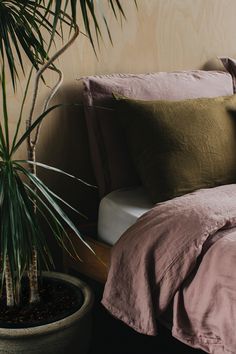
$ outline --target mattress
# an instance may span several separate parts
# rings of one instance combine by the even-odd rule
[[[120,237],[129,227],[135,223],[138,218],[153,207],[153,204],[145,191],[144,187],[137,187],[133,188],[128,188],[116,190],[110,193],[104,197],[101,201],[99,206],[98,217],[98,239],[110,245],[114,245],[115,243]]]

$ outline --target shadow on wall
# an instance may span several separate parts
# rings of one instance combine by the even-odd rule
[[[91,163],[86,123],[81,100],[82,94],[82,83],[77,81],[69,85],[64,85],[60,90],[56,98],[52,104],[61,103],[66,105],[57,109],[49,116],[42,126],[40,138],[37,149],[37,160],[43,163],[56,167],[65,171],[94,185],[96,184]],[[92,223],[97,220],[97,215],[99,199],[97,190],[86,186],[77,181],[54,172],[38,168],[38,174],[47,184],[52,190],[74,207],[88,217],[88,221],[66,207],[66,212],[74,222],[78,226],[85,223]],[[62,257],[62,250],[50,236],[50,232],[47,227],[45,229],[55,265],[55,269],[59,271],[63,270]]]
[[[81,99],[82,95],[82,83],[78,80],[69,85],[64,85],[60,90],[53,104],[62,103],[66,105],[55,110],[48,118],[42,127],[40,139],[37,152],[38,161],[54,166],[82,179],[91,184],[96,184],[91,164],[87,130]],[[51,171],[46,171],[38,168],[38,174],[48,183],[49,187],[78,210],[83,213],[88,217],[88,221],[80,217],[72,211],[68,210],[67,211],[71,218],[77,223],[93,222],[97,219],[98,201],[98,194],[97,190],[86,186],[72,179]]]
[[[209,70],[209,71],[213,70],[226,71],[226,70],[223,65],[221,61],[216,57],[214,58],[213,58],[209,60],[203,65],[201,69],[204,70]]]

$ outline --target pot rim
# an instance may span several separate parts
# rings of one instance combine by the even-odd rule
[[[78,278],[64,273],[57,272],[43,271],[42,276],[44,277],[62,280],[62,281],[70,283],[79,288],[83,294],[84,300],[82,306],[77,310],[73,313],[59,320],[49,323],[37,326],[24,328],[6,328],[0,327],[0,337],[5,338],[13,337],[17,337],[36,336],[48,334],[64,329],[73,325],[73,323],[77,321],[89,312],[92,307],[94,299],[94,296],[89,286],[84,282]]]

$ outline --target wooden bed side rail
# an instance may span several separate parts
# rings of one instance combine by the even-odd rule
[[[64,271],[67,272],[71,269],[83,274],[105,285],[109,268],[110,258],[111,246],[101,242],[89,237],[84,237],[84,239],[94,251],[95,255],[88,249],[78,237],[75,233],[71,232],[70,231],[69,235],[72,242],[74,246],[75,252],[72,247],[68,241],[66,241],[67,246],[74,257],[76,251],[78,255],[82,261],[72,257],[64,250],[63,257]]]

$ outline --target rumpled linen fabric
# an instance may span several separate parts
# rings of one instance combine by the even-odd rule
[[[110,268],[103,295],[102,303],[107,309],[112,314],[140,333],[151,335],[158,335],[157,319],[162,317],[168,307],[173,306],[173,319],[172,334],[181,341],[193,347],[202,349],[209,353],[218,354],[236,354],[236,220],[236,185],[232,184],[208,189],[202,189],[165,202],[156,204],[154,208],[139,218],[137,222],[124,233],[113,248]]]

